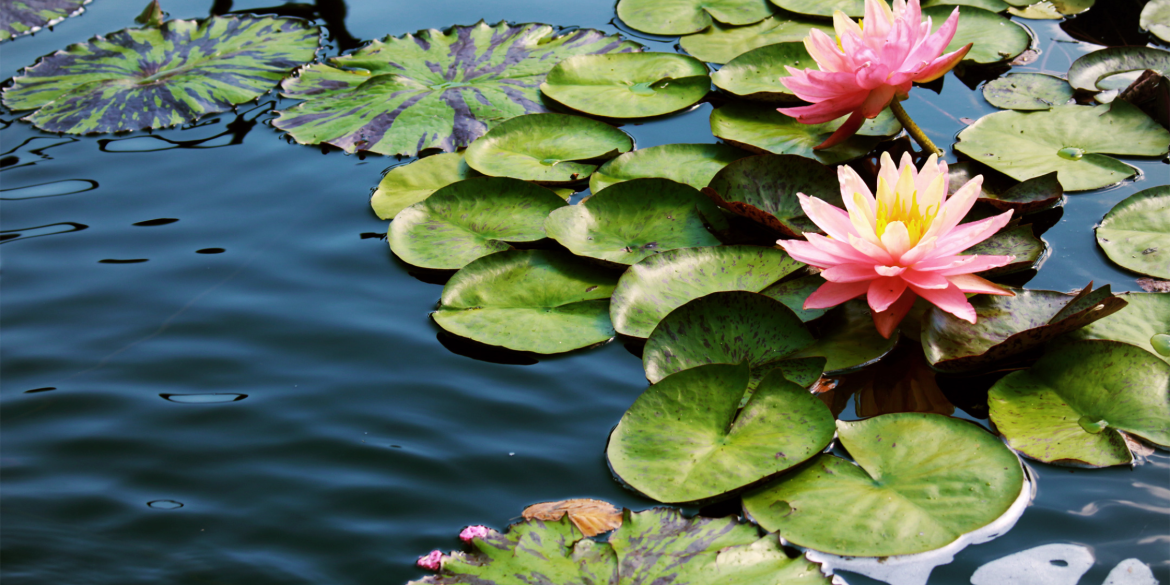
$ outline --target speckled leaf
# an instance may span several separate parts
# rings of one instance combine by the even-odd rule
[[[348,152],[363,150],[386,154],[413,155],[421,150],[435,148],[450,151],[462,148],[504,120],[520,115],[547,111],[537,88],[557,62],[576,55],[637,51],[639,45],[589,29],[578,29],[557,37],[552,27],[540,24],[511,25],[502,22],[492,27],[482,22],[471,26],[455,26],[445,33],[434,29],[372,42],[351,54],[329,59],[329,64],[315,64],[282,84],[283,96],[307,101],[280,114],[273,124],[303,144],[329,143]]]
[[[43,28],[52,26],[68,17],[79,15],[84,11],[83,6],[92,0],[5,0],[0,6],[0,42],[19,36],[36,32]]]
[[[779,249],[753,246],[720,246],[716,247],[679,249],[649,257],[630,267],[621,277],[613,295],[610,312],[615,329],[624,335],[646,338],[667,314],[691,300],[714,292],[739,290],[758,292],[803,266]]]
[[[808,297],[826,281],[816,273],[791,280],[776,283],[761,291],[763,295],[776,299],[793,311],[801,321],[808,322],[823,316],[828,309],[804,309],[803,304]]]
[[[1164,354],[1155,347],[1156,336],[1170,336],[1170,293],[1137,293],[1131,292],[1117,295],[1128,303],[1123,309],[1105,318],[1073,331],[1059,339],[1058,343],[1086,339],[1095,339],[1110,340],[1126,343],[1140,347],[1170,364],[1170,355]]]
[[[482,177],[464,180],[439,189],[428,198],[403,210],[390,225],[388,241],[393,252],[405,262],[422,268],[456,270],[479,258],[496,252],[510,249],[509,242],[528,242],[543,239],[545,235],[544,223],[550,212],[566,205],[565,201],[548,189],[523,181],[507,178]]]
[[[883,338],[876,330],[869,307],[864,300],[852,300],[830,310],[815,323],[817,341],[795,353],[792,357],[824,357],[827,361],[824,368],[826,375],[831,376],[846,374],[878,361],[891,352],[897,344],[899,335],[891,335],[889,339]]]
[[[427,198],[438,189],[462,180],[482,175],[468,166],[463,159],[463,153],[442,153],[388,169],[371,197],[371,207],[380,219],[393,219],[400,211]]]
[[[1108,285],[1091,292],[1087,288],[1076,296],[1051,291],[1012,289],[1016,296],[978,295],[970,299],[977,315],[974,325],[932,306],[923,317],[922,345],[933,367],[941,371],[970,371],[988,367],[1028,352],[1059,336],[1115,313],[1125,306],[1125,301],[1111,294]]]
[[[758,48],[781,43],[800,43],[814,28],[835,36],[831,22],[794,14],[777,14],[758,23],[745,26],[729,26],[716,23],[711,27],[696,34],[684,36],[680,39],[680,45],[686,52],[703,61],[721,64],[730,62],[737,57]]]
[[[1062,346],[1047,354],[1029,369],[1012,373],[1000,380],[991,388],[988,398],[991,420],[1008,441],[1008,445],[1030,457],[1049,463],[1069,463],[1094,467],[1127,464],[1134,460],[1119,429],[1164,447],[1170,446],[1170,366],[1154,355],[1137,347],[1119,342],[1095,340],[1078,341]]]
[[[1021,181],[1057,171],[1060,184],[1069,192],[1095,189],[1118,182],[1137,173],[1133,167],[1104,154],[1154,156],[1165,154],[1170,146],[1170,133],[1134,106],[1119,100],[1110,106],[1093,107],[1073,105],[1057,106],[1048,111],[1026,112],[1004,111],[983,117],[962,131],[955,149],[982,163]]]
[[[957,50],[968,44],[974,44],[963,60],[981,64],[1000,63],[1014,58],[1029,48],[1032,42],[1032,38],[1027,29],[1009,19],[987,10],[964,5],[960,10],[960,17],[958,27],[952,41],[943,51],[949,52]],[[922,8],[923,17],[932,18],[933,30],[937,31],[956,7],[947,5]]]
[[[550,113],[520,116],[499,124],[467,149],[464,160],[474,169],[489,176],[505,176],[552,185],[568,184],[586,179],[598,166],[593,162],[576,162],[611,158],[633,149],[633,140],[628,134],[605,123],[584,117]]]
[[[171,20],[156,28],[125,29],[51,54],[25,70],[3,94],[3,104],[13,110],[37,110],[23,119],[46,131],[79,134],[117,132],[169,127],[196,119],[202,115],[224,111],[262,95],[296,67],[312,59],[318,46],[320,30],[298,19],[242,16],[238,17],[215,17],[200,21]]]
[[[1170,42],[1170,0],[1150,0],[1143,8],[1139,18],[1139,26],[1144,30],[1148,31],[1163,41]]]
[[[700,365],[674,374],[649,387],[623,416],[610,437],[607,454],[612,470],[631,487],[660,502],[675,503],[707,500],[751,484],[799,464],[824,449],[833,438],[833,416],[823,402],[798,385],[787,380],[775,370],[762,379],[741,412],[739,405],[749,386],[749,366],[745,363]]]
[[[661,35],[680,35],[698,32],[717,22],[734,25],[744,25],[757,22],[769,16],[774,10],[767,0],[619,0],[616,10],[618,17],[630,27],[643,32]]]
[[[837,175],[833,169],[804,156],[765,154],[741,159],[728,165],[716,174],[705,191],[720,206],[734,213],[758,222],[789,237],[801,237],[804,232],[821,232],[820,228],[807,217],[800,206],[797,194],[801,193],[818,198],[838,207],[843,207]]]
[[[792,94],[783,83],[784,78],[789,76],[786,67],[820,70],[801,42],[790,42],[770,45],[751,50],[734,58],[718,71],[711,76],[712,82],[720,89],[734,95],[755,101],[800,102],[799,98]]]
[[[980,199],[1002,211],[1013,210],[1015,217],[1049,208],[1062,201],[1064,190],[1057,178],[1057,172],[1051,172],[1022,182],[1000,193],[995,193],[985,190],[980,194]]]
[[[694,188],[665,179],[649,178],[629,181],[606,188],[578,204],[553,211],[545,223],[547,234],[575,254],[627,265],[667,250],[719,245],[720,241],[704,226],[704,216],[719,214],[713,204]]]
[[[884,137],[895,134],[901,130],[901,126],[887,109],[876,118],[865,123],[859,133],[836,146],[822,150],[813,150],[845,122],[846,117],[826,123],[809,125],[798,123],[796,119],[785,115],[768,105],[746,102],[734,102],[712,110],[710,118],[712,133],[726,142],[758,153],[793,154],[816,160],[824,164],[836,164],[863,156],[872,150]]]
[[[1113,88],[1099,85],[1102,80],[1123,72],[1153,70],[1170,77],[1170,52],[1156,48],[1133,46],[1123,47],[1111,47],[1085,54],[1071,64],[1068,74],[1069,82],[1074,88],[1089,91],[1098,91]]]
[[[700,189],[708,185],[717,172],[733,161],[748,156],[747,152],[722,144],[668,144],[627,152],[607,162],[590,175],[590,190],[594,193],[618,183],[638,178],[665,178]]]
[[[991,81],[983,87],[983,97],[996,108],[1025,111],[1050,109],[1054,106],[1067,104],[1072,100],[1074,91],[1067,81],[1048,75],[1036,73],[1014,73]]]
[[[1044,240],[1035,236],[1031,224],[1027,224],[999,231],[990,238],[981,242],[961,253],[963,255],[1008,255],[1015,256],[1014,260],[1009,264],[982,272],[981,276],[989,276],[1007,274],[1030,269],[1047,254],[1047,246]]]
[[[616,281],[611,272],[583,262],[563,252],[540,250],[498,252],[473,261],[454,275],[443,289],[440,308],[431,315],[441,327],[451,333],[491,345],[545,354],[560,353],[606,341],[615,334],[608,316],[609,299]]]
[[[701,101],[710,90],[710,77],[706,65],[691,57],[674,53],[630,53],[622,54],[576,56],[561,62],[550,71],[540,89],[544,95],[574,110],[592,115],[613,118],[639,118],[663,115],[686,109]]]
[[[1162,185],[1139,192],[1125,199],[1109,211],[1096,229],[1096,240],[1111,260],[1130,270],[1164,279],[1170,279],[1170,186]]]
[[[839,440],[857,464],[829,454],[821,455],[808,466],[744,497],[744,511],[768,530],[778,530],[794,544],[837,555],[877,557],[912,554],[938,549],[990,523],[1007,512],[1025,487],[1025,475],[1017,457],[996,437],[972,422],[936,414],[896,413],[853,422],[837,421]]]

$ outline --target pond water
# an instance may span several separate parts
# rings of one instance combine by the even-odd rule
[[[460,527],[479,523],[503,529],[531,502],[590,496],[638,510],[654,504],[620,487],[607,467],[603,451],[609,431],[646,385],[641,362],[618,342],[525,365],[492,363],[441,333],[429,318],[442,288],[412,277],[379,237],[387,228],[368,208],[368,194],[393,158],[353,156],[290,144],[269,123],[273,107],[289,107],[270,95],[233,113],[213,116],[187,128],[119,136],[71,137],[41,133],[8,111],[0,116],[3,264],[0,412],[1,562],[6,583],[179,584],[403,583],[422,575],[413,560],[433,549],[458,549]],[[1170,584],[1170,456],[1159,451],[1138,467],[1088,471],[1032,464],[1039,492],[1014,529],[1000,539],[961,551],[953,563],[936,569],[930,583],[967,583],[979,565],[1045,543],[1088,546],[1096,562],[1080,583],[1098,585],[1122,559],[1139,558]],[[322,3],[343,15],[349,36],[363,40],[480,20],[548,23],[618,32],[611,2],[354,0]],[[1090,227],[1118,201],[1139,190],[1168,182],[1165,161],[1145,160],[1139,180],[1070,198],[1058,223],[1044,235],[1053,251],[1029,287],[1069,290],[1092,280],[1115,291],[1138,290],[1134,275],[1109,264],[1094,242]],[[144,0],[95,0],[83,14],[46,31],[3,44],[0,78],[8,78],[41,55],[131,25]],[[939,93],[919,88],[905,106],[938,144],[949,147],[965,123],[994,109],[950,74]],[[669,143],[715,142],[708,127],[710,104],[679,115],[625,127],[640,148]],[[1072,60],[1096,47],[1075,41],[1054,22],[1025,21],[1036,33],[1041,53],[1035,62],[1014,70],[1064,74]],[[213,9],[211,0],[164,1],[173,18],[200,18]],[[654,50],[672,51],[674,40],[642,40]],[[263,8],[266,1],[234,2],[233,10]]]

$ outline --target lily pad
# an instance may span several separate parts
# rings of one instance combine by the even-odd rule
[[[605,55],[580,55],[561,62],[552,69],[540,87],[543,94],[572,109],[588,114],[612,118],[639,118],[663,115],[689,108],[703,99],[711,89],[707,66],[694,58],[673,53],[621,53]]]
[[[1170,0],[1150,0],[1143,8],[1139,17],[1139,25],[1143,30],[1147,30],[1163,41],[1170,42]]]
[[[1085,290],[1075,296],[1054,291],[1011,289],[1016,296],[977,295],[970,300],[976,312],[976,323],[971,324],[932,306],[923,317],[922,344],[928,359],[936,370],[954,372],[982,369],[1028,352],[1064,334],[1115,313],[1125,306],[1125,301],[1111,293],[1107,285],[1094,291]]]
[[[476,259],[496,252],[511,249],[509,242],[529,242],[546,238],[544,223],[550,212],[567,205],[564,200],[548,189],[515,179],[505,178],[481,177],[461,181],[436,190],[430,197],[403,210],[390,225],[388,240],[392,251],[404,261],[415,266],[432,269],[459,269]]]
[[[453,183],[482,175],[469,167],[463,159],[463,153],[442,153],[417,160],[407,164],[388,169],[371,197],[371,207],[380,219],[392,219],[402,210],[414,204],[424,200],[437,190]]]
[[[1013,6],[1008,9],[1011,15],[1032,19],[1061,19],[1067,16],[1081,13],[1089,9],[1095,4],[1096,0],[1006,0]]]
[[[605,542],[588,539],[565,518],[558,521],[528,520],[512,525],[506,533],[492,531],[471,540],[472,554],[456,552],[442,558],[439,574],[414,581],[407,585],[511,585],[542,583],[604,585],[623,583],[667,583],[674,585],[707,585],[715,583],[734,583],[738,585],[831,585],[831,580],[821,574],[819,566],[801,557],[788,558],[775,535],[761,537],[758,528],[733,517],[713,518],[696,517],[686,518],[676,509],[656,508],[639,512],[624,511],[621,525]]]
[[[795,466],[820,452],[834,439],[833,417],[826,405],[802,387],[785,379],[777,370],[764,377],[742,410],[738,407],[750,383],[748,364],[714,364],[698,366],[674,374],[649,387],[624,415],[610,436],[607,453],[611,468],[627,484],[651,498],[668,503],[692,502],[710,499],[738,489]]]
[[[1170,366],[1151,353],[1131,345],[1110,341],[1076,341],[1047,354],[1029,369],[1012,373],[997,382],[988,393],[991,420],[1013,448],[1039,461],[1097,467],[1132,463],[1133,457],[1120,430],[1164,447],[1170,446]]]
[[[474,169],[488,176],[505,176],[552,185],[566,185],[586,179],[598,166],[590,162],[578,162],[612,158],[633,148],[633,140],[628,134],[605,123],[584,117],[550,113],[520,116],[502,123],[471,144],[465,154],[465,161]]]
[[[45,131],[78,134],[120,132],[169,127],[191,121],[207,114],[222,112],[262,95],[298,66],[314,58],[321,30],[299,19],[235,16],[210,18],[202,21],[172,20],[158,26],[124,30],[76,44],[41,59],[38,63],[24,70],[3,93],[3,104],[13,110],[37,110],[23,119]]]
[[[1112,340],[1138,346],[1170,364],[1170,355],[1161,351],[1155,346],[1158,336],[1170,336],[1170,293],[1131,293],[1117,295],[1128,303],[1123,309],[1105,318],[1073,331],[1063,337],[1060,341],[1072,341],[1086,339]]]
[[[880,557],[920,553],[941,548],[1005,515],[1027,484],[1018,458],[996,437],[971,422],[936,414],[898,412],[855,422],[837,421],[839,441],[856,463],[825,453],[800,470],[744,497],[744,511],[768,530],[778,530],[792,543],[820,551],[847,556]]]
[[[746,217],[789,237],[801,237],[804,232],[821,233],[821,229],[806,216],[796,194],[801,193],[818,198],[838,207],[843,207],[837,173],[830,168],[804,156],[764,154],[741,159],[728,165],[716,174],[705,191],[720,206],[738,215]]]
[[[998,108],[1024,111],[1047,110],[1055,106],[1067,104],[1072,100],[1074,91],[1067,81],[1056,77],[1037,73],[1014,73],[991,81],[982,88],[984,98],[992,105]]]
[[[771,0],[773,4],[787,11],[799,14],[832,17],[836,11],[840,11],[853,18],[861,18],[864,14],[864,0]]]
[[[1170,145],[1170,133],[1134,106],[1120,100],[1110,106],[1093,107],[1073,105],[1057,106],[1048,111],[1026,112],[1004,111],[983,117],[962,131],[955,149],[980,162],[1021,181],[1056,171],[1061,185],[1068,191],[1090,190],[1116,183],[1136,174],[1135,168],[1104,154],[1148,156],[1164,155]]]
[[[1058,179],[1058,172],[1053,172],[1021,182],[1002,192],[990,192],[984,188],[979,199],[1002,211],[1013,210],[1017,217],[1052,207],[1063,200],[1064,190]]]
[[[703,61],[720,64],[728,63],[737,57],[757,48],[782,43],[800,43],[814,28],[835,36],[835,31],[831,23],[820,19],[793,14],[777,14],[755,24],[744,26],[732,26],[715,23],[709,28],[695,34],[684,36],[680,39],[680,46],[686,52]]]
[[[632,266],[622,275],[613,294],[610,312],[615,329],[624,335],[646,338],[666,315],[689,301],[714,292],[739,290],[753,292],[758,292],[803,266],[779,249],[753,246],[719,246],[715,247],[678,249],[651,256]]]
[[[901,126],[888,109],[864,124],[858,134],[831,148],[814,151],[815,146],[819,145],[844,123],[847,117],[822,124],[803,124],[765,104],[734,102],[712,110],[710,118],[712,133],[729,143],[758,153],[793,154],[817,160],[823,164],[835,164],[861,157],[871,151],[884,137],[893,135],[901,131]]]
[[[856,299],[829,310],[815,325],[817,338],[814,343],[795,353],[793,357],[803,358],[822,357],[826,359],[825,374],[830,377],[846,374],[875,363],[890,353],[897,344],[899,335],[891,335],[889,339],[882,337],[876,330],[868,304],[864,300]]]
[[[823,316],[828,309],[804,309],[803,304],[810,295],[825,282],[823,278],[816,274],[776,283],[763,290],[761,294],[779,301],[789,308],[803,322],[808,322]]]
[[[1097,242],[1112,261],[1130,270],[1164,279],[1170,279],[1170,186],[1162,185],[1139,192],[1125,199],[1110,210],[1096,229]]]
[[[1008,229],[1001,230],[988,239],[964,251],[960,255],[990,255],[1003,256],[1008,255],[1015,256],[1014,260],[1009,264],[982,272],[981,276],[988,276],[1008,274],[1032,268],[1046,255],[1048,248],[1044,240],[1034,235],[1031,223]]]
[[[1011,20],[991,11],[969,6],[960,7],[960,18],[956,32],[951,42],[943,51],[948,52],[956,51],[968,44],[973,45],[963,60],[981,64],[990,64],[999,63],[1013,59],[1028,49],[1032,43],[1032,38],[1027,29]],[[956,6],[940,5],[922,8],[922,16],[932,18],[933,30],[937,31],[944,23]]]
[[[1165,76],[1170,76],[1170,52],[1148,47],[1126,46],[1124,47],[1111,47],[1085,54],[1071,64],[1068,75],[1069,84],[1074,88],[1089,91],[1098,91],[1118,88],[1111,85],[1103,85],[1102,81],[1120,73],[1153,70]]]
[[[46,27],[52,26],[69,17],[81,14],[84,10],[83,6],[91,0],[9,0],[0,5],[0,42],[22,35],[34,33]]]
[[[698,32],[717,22],[734,25],[744,25],[757,22],[771,15],[774,10],[767,0],[619,0],[616,10],[618,17],[630,27],[643,32],[661,35],[680,35]]]
[[[358,150],[387,154],[415,155],[420,150],[435,148],[450,152],[463,147],[503,121],[524,114],[548,112],[537,89],[549,70],[560,61],[576,55],[638,51],[637,44],[590,29],[578,29],[556,37],[552,26],[537,24],[508,25],[505,21],[493,26],[481,22],[471,26],[454,26],[445,33],[434,29],[372,42],[351,54],[330,58],[327,64],[314,64],[282,83],[283,96],[307,101],[281,113],[273,124],[303,144],[331,144],[351,153]]]
[[[590,175],[590,189],[594,194],[614,184],[639,178],[666,178],[699,189],[707,186],[716,174],[729,163],[749,155],[742,150],[722,144],[668,144],[627,152],[607,162]]]
[[[704,216],[719,213],[712,203],[694,188],[665,179],[650,178],[630,180],[607,188],[578,204],[553,211],[544,224],[548,234],[575,254],[621,264],[633,264],[649,256],[678,248],[689,248],[720,245],[720,241],[704,226]]]
[[[615,335],[608,316],[610,298],[616,279],[608,270],[583,262],[566,253],[543,250],[515,250],[495,253],[472,262],[455,274],[443,289],[440,306],[432,315],[438,325],[451,333],[490,345],[544,354],[560,353],[604,342]]]
[[[782,79],[789,76],[786,67],[790,66],[796,69],[820,69],[808,53],[803,43],[790,42],[770,45],[751,50],[734,58],[710,77],[715,85],[722,90],[737,96],[759,101],[796,102],[801,101],[784,86]]]

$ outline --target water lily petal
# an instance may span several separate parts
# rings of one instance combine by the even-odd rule
[[[884,247],[873,244],[857,236],[851,235],[848,240],[849,245],[870,258],[877,264],[886,265],[899,264],[896,260]]]
[[[953,230],[966,215],[974,204],[982,192],[981,188],[983,180],[982,175],[978,175],[967,182],[953,195],[946,200],[938,214],[923,237],[940,237],[940,239]]]
[[[1007,296],[1016,296],[1013,292],[1001,286],[973,274],[963,274],[950,277],[947,279],[964,293],[977,293]]]
[[[837,98],[847,94],[867,91],[858,85],[855,76],[852,72],[819,71],[813,70],[801,70],[786,66],[786,70],[791,74],[785,81],[785,86],[796,95],[807,101],[814,102]]]
[[[869,285],[867,293],[867,300],[869,305],[873,311],[878,312],[887,310],[893,303],[899,299],[907,287],[907,282],[900,277],[882,277],[872,281]]]
[[[879,277],[872,263],[866,264],[853,263],[851,264],[841,264],[830,267],[821,272],[821,276],[830,282],[845,283],[865,281],[873,280]]]
[[[939,29],[925,39],[908,55],[906,61],[911,63],[934,62],[952,40],[956,32],[960,15],[960,11],[957,6]]]
[[[882,263],[858,249],[848,241],[835,240],[818,234],[804,233],[808,243],[825,253],[845,259],[840,262],[865,263],[871,263],[878,264]],[[884,255],[888,257],[881,248],[875,246]]]
[[[973,255],[975,256],[952,256],[921,263],[915,266],[915,270],[928,271],[946,277],[961,274],[974,273],[1000,267],[1010,263],[1016,258],[1012,256]]]
[[[943,236],[930,256],[936,258],[956,254],[990,237],[1009,223],[1012,213],[1012,209],[1001,214],[988,218],[959,226]]]
[[[888,339],[913,306],[918,297],[910,288],[903,292],[902,296],[885,311],[875,312],[872,314],[875,325],[878,331],[884,338]]]
[[[804,301],[803,308],[807,310],[832,307],[866,294],[869,288],[869,282],[843,283],[825,282]]]
[[[973,324],[976,320],[976,314],[974,308],[967,300],[963,292],[952,283],[947,289],[925,289],[910,285],[911,289],[917,294],[940,309],[968,322]]]
[[[811,29],[809,36],[804,39],[804,44],[807,50],[822,71],[835,72],[851,72],[850,62],[838,46],[834,39],[819,29]]]
[[[852,93],[837,98],[821,101],[812,105],[789,108],[777,108],[780,113],[793,117],[803,124],[817,124],[831,121],[853,112],[866,100],[868,93]]]
[[[843,142],[854,135],[858,131],[865,121],[865,117],[862,110],[859,109],[852,112],[846,122],[841,126],[822,143],[814,147],[814,150],[820,150],[832,147]]]
[[[954,68],[967,54],[974,44],[970,43],[958,50],[940,57],[932,62],[924,68],[914,77],[913,81],[920,83],[928,83],[941,77]]]
[[[934,237],[924,238],[909,251],[901,256],[900,261],[904,266],[912,266],[918,269],[917,264],[925,258],[932,255],[938,239]]]
[[[908,230],[904,223],[900,221],[894,221],[887,225],[881,237],[881,241],[884,248],[892,257],[895,261],[900,263],[901,256],[911,249],[912,244]]]
[[[822,250],[807,241],[795,240],[778,240],[777,243],[789,256],[798,261],[821,268],[825,268],[846,262],[855,261],[858,258],[848,257],[842,257]]]
[[[901,276],[906,282],[920,288],[931,289],[945,289],[950,285],[950,281],[943,276],[937,273],[929,271],[907,270]]]
[[[835,239],[845,241],[849,236],[854,234],[852,223],[846,211],[817,198],[798,193],[798,198],[802,208],[810,219],[827,234]]]

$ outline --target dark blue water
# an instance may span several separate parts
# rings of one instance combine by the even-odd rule
[[[186,128],[113,137],[62,137],[41,133],[4,111],[0,146],[6,165],[0,175],[0,229],[4,234],[0,295],[0,563],[5,584],[175,584],[403,583],[422,574],[412,561],[433,548],[456,549],[461,526],[480,523],[503,529],[530,502],[592,496],[636,509],[652,505],[613,482],[602,453],[610,429],[645,386],[641,363],[619,343],[525,365],[496,364],[454,353],[428,317],[442,289],[412,277],[375,235],[387,229],[368,209],[368,194],[393,158],[352,156],[289,144],[269,124],[274,97]],[[1162,583],[1170,582],[1170,457],[1160,452],[1137,468],[1083,471],[1035,465],[1040,493],[1014,530],[995,542],[966,549],[953,564],[937,569],[931,583],[966,583],[976,567],[1001,556],[1050,542],[1089,545],[1098,562],[1081,583],[1097,585],[1117,562],[1132,556],[1152,565]],[[484,20],[536,21],[616,31],[611,2],[350,0],[345,25],[357,40]],[[1106,264],[1089,229],[1113,204],[1138,190],[1168,181],[1162,161],[1143,161],[1144,179],[1070,199],[1060,222],[1045,235],[1054,251],[1029,287],[1071,289],[1090,280],[1136,291],[1135,275]],[[96,0],[83,15],[44,32],[3,44],[0,77],[7,78],[42,54],[130,25],[143,0]],[[917,89],[907,107],[940,142],[949,145],[964,123],[993,110],[950,75],[941,94]],[[625,127],[641,146],[710,141],[706,105],[669,119]],[[1027,69],[1061,73],[1088,45],[1049,42],[1068,38],[1055,24],[1032,22],[1046,51]],[[164,2],[174,18],[206,17],[211,1]],[[265,6],[251,0],[234,4],[236,10]],[[672,43],[646,42],[656,50],[672,50]]]

